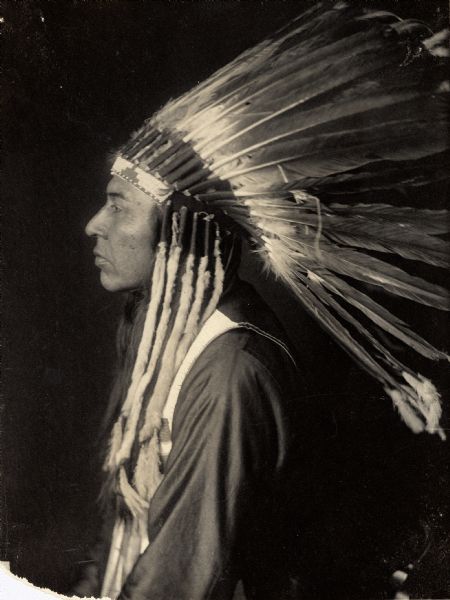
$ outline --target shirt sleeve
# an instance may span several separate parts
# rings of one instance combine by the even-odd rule
[[[194,600],[231,598],[239,576],[240,552],[252,515],[252,507],[273,479],[283,462],[286,446],[286,440],[280,387],[267,369],[257,358],[240,349],[236,352],[210,353],[206,358],[200,357],[184,385],[175,411],[173,427],[173,443],[164,478],[151,502],[149,514],[149,546],[139,559],[124,586],[119,600]]]

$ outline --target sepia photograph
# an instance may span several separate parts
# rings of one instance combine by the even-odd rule
[[[0,11],[2,42],[2,340],[0,420],[0,600],[83,598],[121,600],[450,600],[450,328],[449,317],[450,41],[448,0],[1,0]]]

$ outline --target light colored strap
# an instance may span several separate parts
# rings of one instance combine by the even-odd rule
[[[173,416],[180,391],[186,377],[197,359],[210,343],[227,331],[241,327],[241,323],[237,323],[230,319],[217,309],[205,323],[189,349],[177,372],[170,389],[166,403],[163,410],[163,419],[166,419],[170,430],[172,429]],[[161,449],[164,455],[166,453],[166,448],[162,447],[172,442],[161,442]]]

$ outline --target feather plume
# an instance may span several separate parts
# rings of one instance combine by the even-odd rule
[[[404,421],[414,433],[419,433],[425,430],[430,433],[437,433],[443,441],[447,438],[439,423],[442,411],[440,400],[440,396],[432,382],[420,375],[415,375],[406,371],[402,373],[404,379],[408,385],[403,385],[399,388],[391,389],[387,386],[385,390],[390,396]]]

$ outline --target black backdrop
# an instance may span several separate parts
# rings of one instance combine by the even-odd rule
[[[128,134],[170,97],[183,92],[312,2],[250,1],[168,2],[11,0],[3,5],[5,44],[4,58],[7,83],[2,92],[5,105],[3,179],[3,302],[4,324],[2,432],[2,477],[1,559],[10,560],[13,571],[36,583],[64,592],[72,581],[98,526],[94,503],[97,486],[94,439],[108,393],[114,355],[114,330],[122,299],[101,290],[83,226],[101,202],[107,175],[104,157],[127,138]],[[308,368],[319,372],[317,395],[340,397],[343,419],[356,424],[355,406],[367,396],[382,396],[374,386],[286,300],[275,284],[253,278],[288,326],[298,350],[309,357]],[[418,455],[425,465],[424,509],[436,529],[433,551],[424,557],[418,589],[442,598],[449,583],[441,566],[450,555],[445,536],[445,458],[448,447],[430,436],[419,439],[399,426],[402,448],[412,464]],[[395,11],[402,16],[420,17],[438,26],[445,21],[445,2],[433,0],[365,2]],[[412,306],[407,316],[439,346],[445,346],[448,330],[437,314],[422,318]],[[415,193],[410,203],[422,198],[441,205],[447,189],[435,186]],[[377,433],[378,452],[387,441]],[[449,387],[441,377],[441,391]],[[252,277],[246,265],[243,274]],[[385,484],[396,486],[395,478]]]

